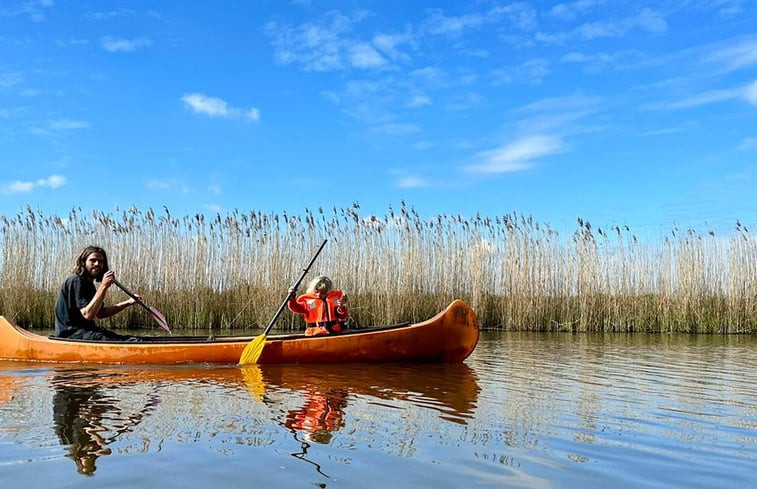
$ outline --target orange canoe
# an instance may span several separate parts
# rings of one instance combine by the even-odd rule
[[[474,311],[462,301],[456,299],[446,309],[430,319],[419,323],[384,327],[349,330],[340,334],[312,337],[301,335],[269,335],[264,348],[258,364],[334,363],[409,361],[444,362],[461,362],[470,355],[478,342],[479,330]],[[27,331],[11,323],[0,315],[0,359],[9,360],[78,363],[123,364],[182,364],[195,363],[238,364],[242,352],[253,337],[147,337],[140,342],[114,342],[71,340],[50,338]]]

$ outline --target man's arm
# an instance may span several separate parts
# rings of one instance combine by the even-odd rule
[[[134,299],[131,299],[118,303],[112,306],[105,306],[101,307],[97,317],[101,319],[105,318],[110,317],[122,311],[135,303]]]
[[[84,307],[80,309],[80,311],[83,317],[88,320],[92,320],[103,317],[100,314],[102,310],[105,296],[108,286],[107,288],[104,283],[98,288],[97,287],[95,294],[89,303]]]

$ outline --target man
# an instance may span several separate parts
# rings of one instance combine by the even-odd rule
[[[104,302],[107,291],[116,281],[115,273],[109,269],[105,251],[101,248],[89,245],[79,255],[74,266],[73,274],[66,279],[62,285],[55,306],[55,336],[72,339],[123,341],[138,341],[137,338],[120,335],[97,326],[94,320],[111,317],[137,302],[134,298],[107,307]],[[100,282],[99,288],[94,284]],[[139,301],[142,297],[136,296]]]

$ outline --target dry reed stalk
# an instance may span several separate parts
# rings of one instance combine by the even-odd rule
[[[0,312],[27,326],[49,327],[52,323],[52,305],[59,286],[80,250],[89,243],[104,247],[120,279],[163,311],[176,327],[220,329],[266,324],[315,246],[325,237],[331,241],[311,271],[311,275],[328,274],[349,296],[354,322],[363,326],[427,319],[456,297],[470,302],[484,327],[531,331],[580,331],[754,333],[757,329],[757,241],[740,222],[733,236],[726,238],[675,229],[660,242],[642,243],[626,228],[597,229],[579,217],[577,230],[566,238],[530,217],[513,213],[496,217],[441,215],[425,220],[402,202],[397,211],[390,207],[386,216],[360,215],[358,203],[346,209],[316,210],[293,216],[234,211],[224,215],[174,217],[166,207],[160,212],[130,208],[124,211],[84,213],[76,207],[66,216],[46,216],[29,208],[12,217],[0,216]],[[136,309],[107,321],[109,327],[152,323]],[[284,314],[278,327],[295,329],[303,326],[300,317]],[[120,300],[117,290],[111,300]]]

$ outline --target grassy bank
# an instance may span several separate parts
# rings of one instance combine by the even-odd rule
[[[323,238],[330,241],[308,275],[327,274],[349,295],[352,315],[358,325],[384,324],[429,318],[456,297],[469,302],[483,327],[519,330],[656,332],[757,333],[757,240],[739,223],[731,236],[725,238],[706,232],[673,230],[656,242],[641,242],[629,228],[596,229],[579,218],[576,231],[566,237],[527,216],[512,214],[497,217],[440,215],[426,220],[404,205],[381,216],[361,215],[357,204],[350,208],[306,211],[299,215],[236,211],[208,219],[201,215],[173,217],[168,209],[84,213],[76,208],[65,216],[46,216],[30,209],[13,216],[0,216],[0,312],[27,327],[47,327],[53,323],[52,309],[56,292],[83,246],[94,244],[105,248],[121,282],[160,310],[176,326],[217,329],[266,325]],[[150,317],[137,307],[104,323],[112,329],[130,324],[151,324]],[[300,319],[285,311],[276,327],[299,328]],[[111,301],[124,299],[120,291],[112,290]]]

